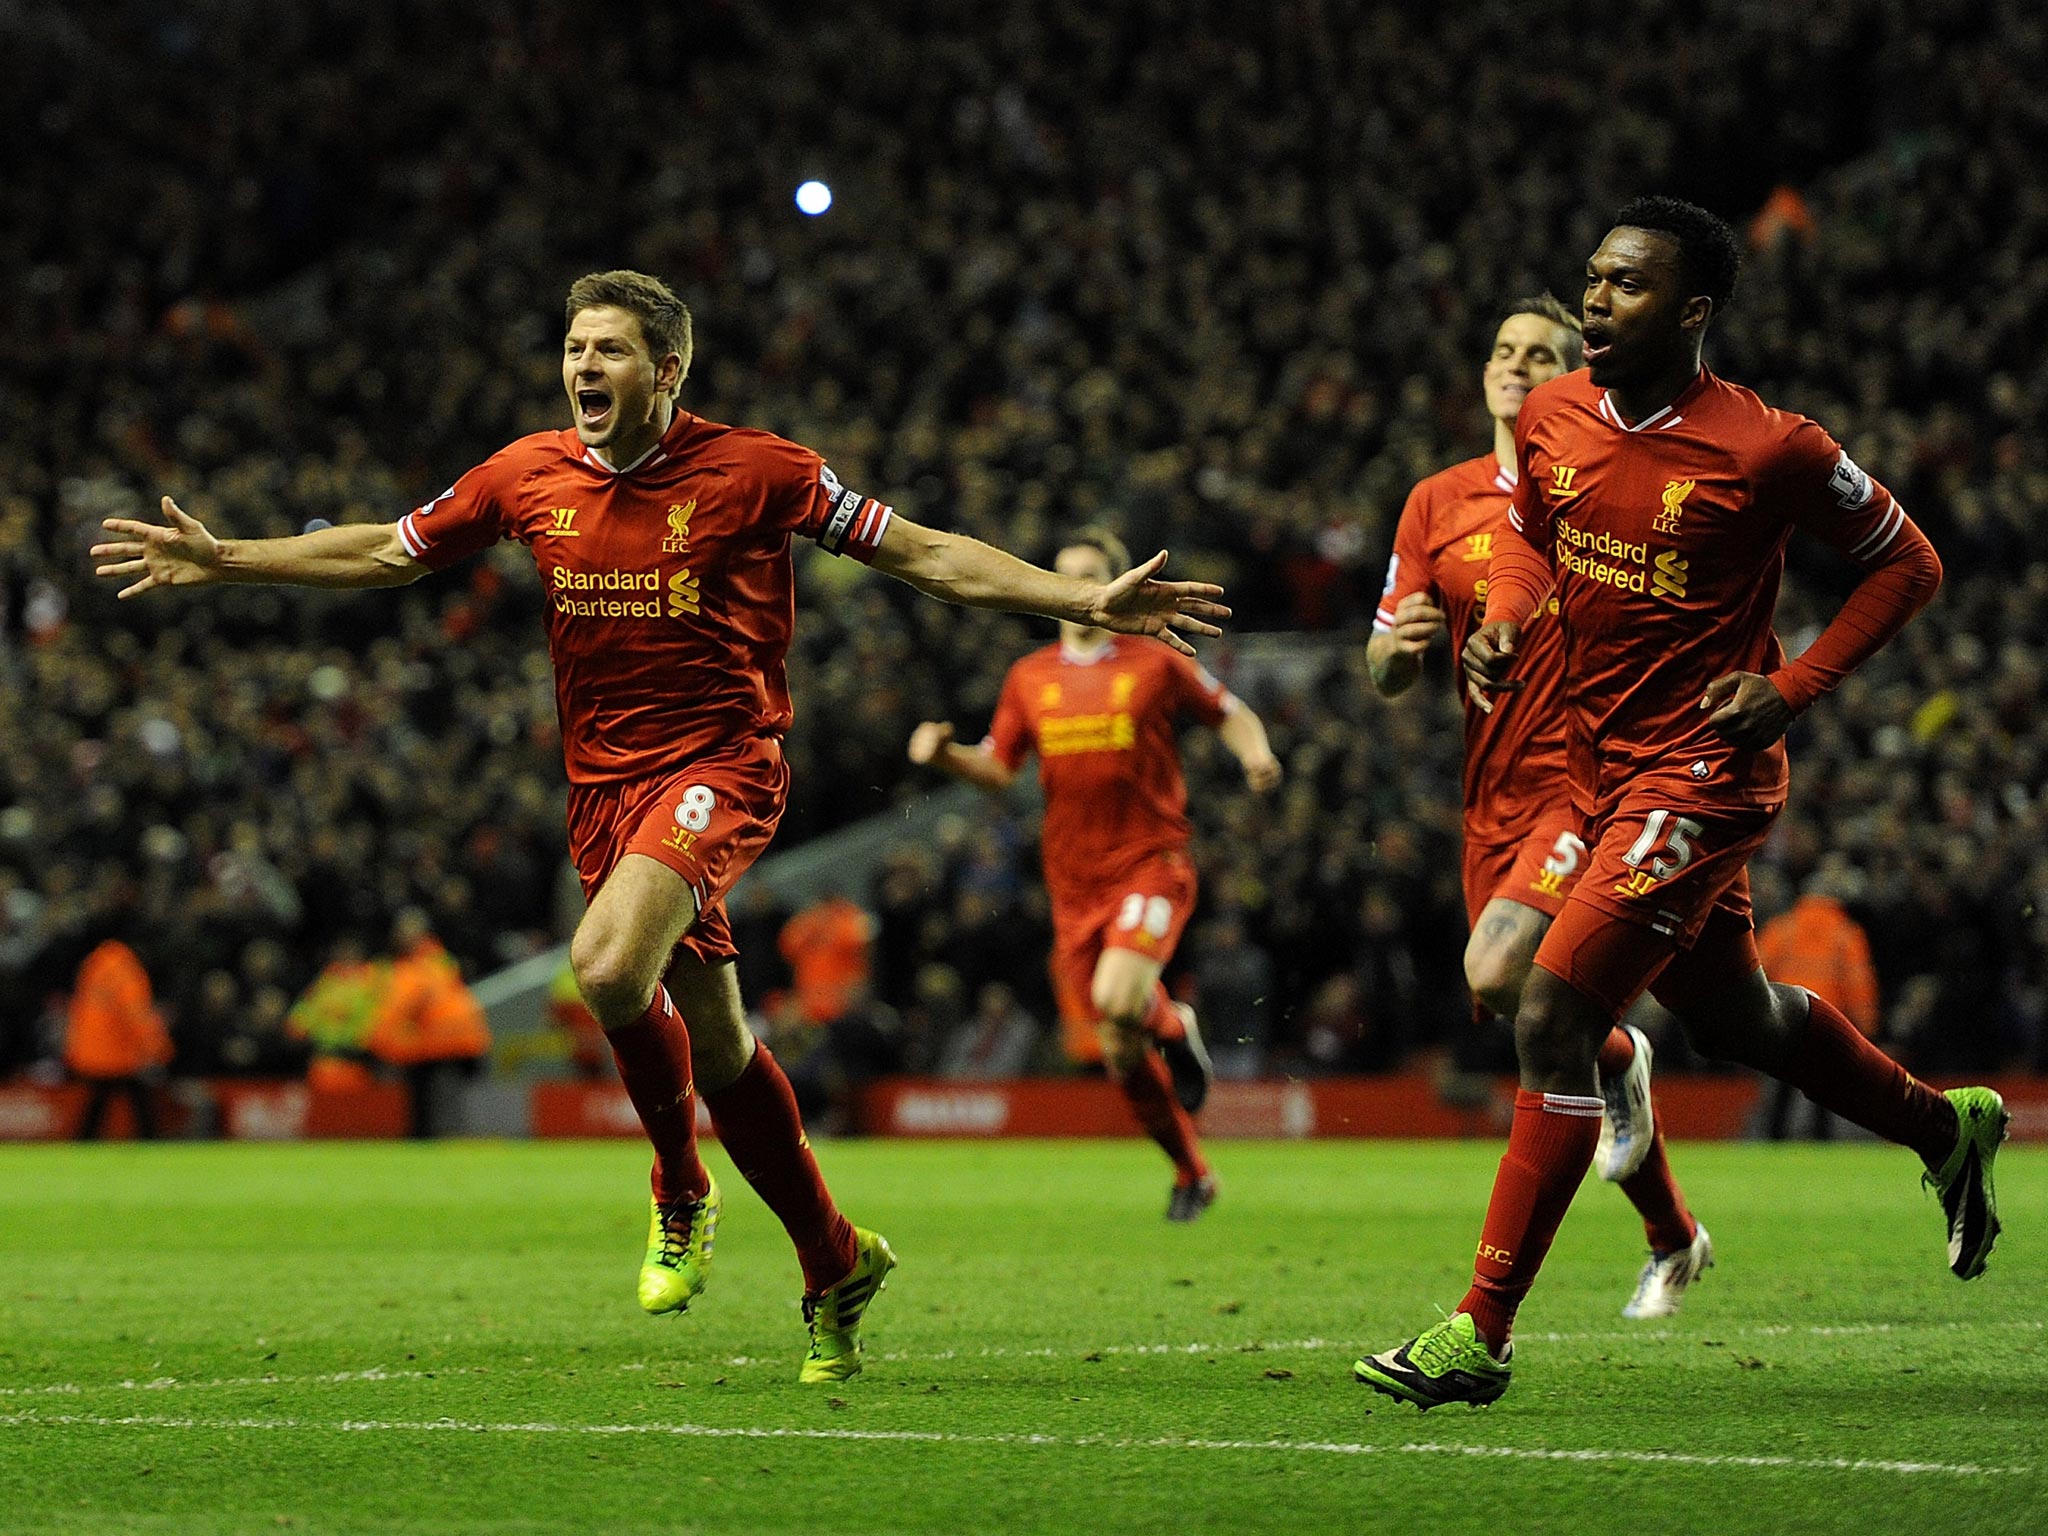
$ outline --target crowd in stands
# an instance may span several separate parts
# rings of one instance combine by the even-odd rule
[[[417,905],[472,977],[565,933],[559,747],[531,564],[510,547],[404,591],[340,596],[250,588],[116,606],[83,557],[103,515],[148,513],[165,490],[227,535],[395,517],[518,433],[559,424],[559,295],[582,270],[631,265],[669,277],[697,312],[690,409],[787,433],[911,515],[1044,557],[1060,527],[1100,518],[1230,589],[1238,628],[1337,634],[1317,676],[1258,699],[1290,777],[1255,803],[1199,733],[1189,743],[1205,898],[1174,983],[1205,1000],[1243,1060],[1313,1070],[1385,1067],[1431,1044],[1485,1059],[1458,985],[1456,719],[1447,674],[1393,707],[1374,699],[1357,654],[1408,485],[1486,444],[1476,370],[1502,298],[1547,287],[1569,297],[1612,208],[1644,189],[1690,195],[1743,222],[1753,247],[1733,311],[1715,322],[1710,364],[1829,425],[1927,528],[1949,570],[1935,608],[1794,732],[1795,800],[1763,862],[1767,911],[1826,870],[1873,941],[1884,1029],[1923,1068],[2048,1063],[2048,724],[2040,656],[2048,614],[2048,361],[2048,186],[2038,174],[2048,22],[2016,0],[1849,1],[1820,8],[1650,0],[1565,44],[1510,0],[1431,8],[1177,0],[1033,0],[1001,8],[741,0],[628,12],[600,27],[568,0],[337,0],[176,8],[117,0],[98,7],[0,7],[0,137],[37,148],[0,177],[0,327],[16,344],[0,412],[0,1074],[55,1054],[62,1003],[88,950],[118,934],[154,975],[181,1071],[267,1070],[291,1003],[342,943],[381,944],[396,912]],[[1003,671],[1045,628],[946,608],[804,551],[786,844],[929,791],[902,761],[916,719],[985,723]],[[920,1041],[918,1065],[1012,1059],[1011,1009],[1046,1016],[1044,908],[1029,824],[995,811],[891,859],[872,891],[876,995]],[[1833,611],[1847,577],[1825,551],[1795,549],[1781,628],[1794,649]],[[780,913],[741,911],[752,989],[774,989]],[[800,217],[789,191],[815,174],[837,194],[828,216]]]

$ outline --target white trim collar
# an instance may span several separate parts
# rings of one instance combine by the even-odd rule
[[[664,442],[659,440],[632,463],[621,468],[615,467],[603,459],[595,449],[585,446],[582,453],[585,460],[594,466],[614,476],[629,474],[641,467],[666,457]]]
[[[1083,651],[1073,647],[1064,638],[1059,642],[1060,658],[1066,664],[1085,666],[1094,665],[1113,654],[1116,649],[1116,642],[1114,636],[1093,650]]]

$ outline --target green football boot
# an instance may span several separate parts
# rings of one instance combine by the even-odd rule
[[[1507,1360],[1496,1360],[1478,1336],[1472,1316],[1460,1311],[1401,1347],[1355,1361],[1353,1376],[1381,1393],[1414,1404],[1421,1411],[1443,1404],[1461,1402],[1477,1407],[1494,1402],[1507,1390],[1512,1372]]]
[[[822,1384],[847,1380],[860,1372],[863,1364],[860,1325],[869,1302],[886,1286],[887,1277],[898,1261],[886,1240],[877,1233],[855,1228],[857,1248],[854,1266],[846,1277],[817,1296],[805,1296],[802,1309],[810,1332],[810,1346],[798,1379],[805,1384]]]
[[[706,1286],[723,1201],[715,1177],[701,1199],[667,1202],[651,1201],[651,1217],[647,1249],[639,1275],[638,1296],[642,1310],[654,1315],[684,1311]]]
[[[1958,1278],[1969,1281],[1983,1272],[2001,1227],[1997,1214],[1992,1168],[2000,1144],[2006,1137],[2009,1119],[2000,1094],[1984,1086],[1948,1090],[1946,1096],[1958,1114],[1957,1144],[1941,1168],[1923,1175],[1923,1183],[1937,1193],[1947,1218],[1949,1266]]]

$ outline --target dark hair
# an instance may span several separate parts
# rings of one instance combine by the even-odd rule
[[[1101,525],[1088,525],[1075,530],[1061,541],[1059,548],[1088,547],[1100,552],[1108,562],[1110,579],[1120,576],[1130,568],[1131,562],[1126,546],[1116,534]]]
[[[1548,320],[1565,333],[1563,350],[1567,371],[1576,370],[1583,362],[1582,320],[1557,298],[1546,292],[1539,295],[1515,300],[1502,310],[1495,324],[1495,333],[1510,318],[1527,313]]]
[[[1741,264],[1740,244],[1731,226],[1712,212],[1683,200],[1662,196],[1645,196],[1627,203],[1615,216],[1614,225],[1654,230],[1672,237],[1678,245],[1680,277],[1688,296],[1705,295],[1718,311],[1732,300]]]
[[[565,307],[565,329],[583,310],[603,306],[615,307],[636,316],[655,361],[675,352],[682,359],[677,388],[688,375],[693,355],[692,317],[688,308],[661,280],[629,269],[587,274],[574,282],[568,291]]]

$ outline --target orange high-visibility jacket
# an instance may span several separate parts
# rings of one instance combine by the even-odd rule
[[[1772,980],[1807,988],[1837,1006],[1866,1036],[1876,1033],[1879,1022],[1878,988],[1866,933],[1839,902],[1825,895],[1803,894],[1789,910],[1768,922],[1758,934],[1757,946],[1764,969]]]
[[[806,1018],[815,1023],[828,1023],[845,1013],[858,989],[868,980],[874,922],[867,912],[845,897],[834,895],[793,915],[778,935],[780,952],[790,964],[799,1005]]]
[[[129,1077],[171,1060],[172,1045],[159,1012],[154,1005],[151,984],[140,959],[130,947],[115,939],[98,945],[82,962],[69,1008],[64,1060],[71,1070],[81,1076],[103,1078]]]
[[[411,952],[391,963],[391,985],[365,1043],[378,1058],[396,1065],[481,1057],[490,1050],[490,1037],[484,1011],[462,979],[455,961],[438,941],[423,939]]]

